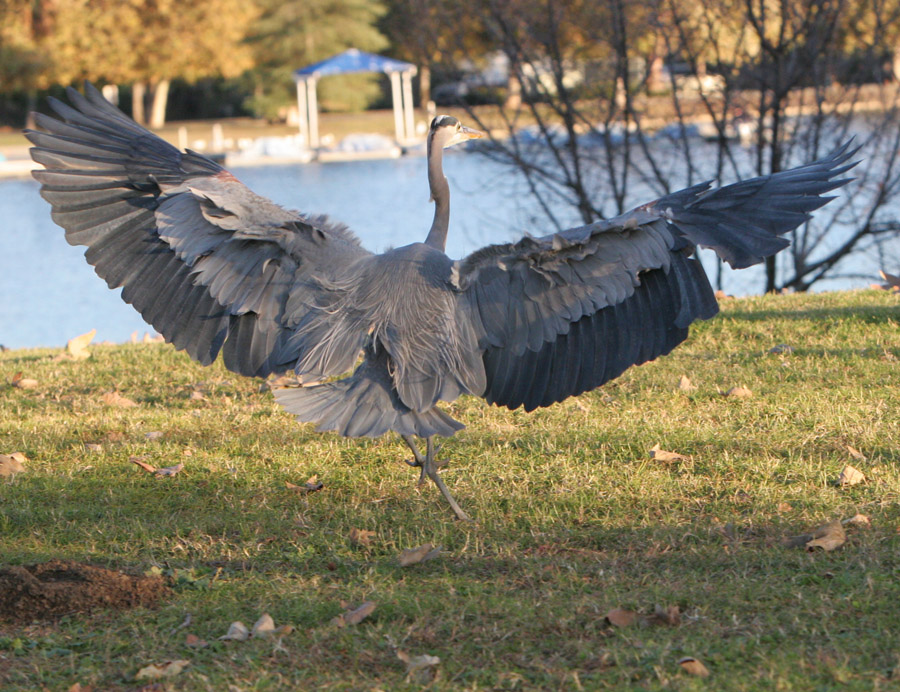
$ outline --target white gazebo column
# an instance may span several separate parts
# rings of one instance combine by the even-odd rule
[[[403,142],[403,137],[404,123],[403,116],[401,78],[399,72],[390,72],[389,74],[391,83],[392,97],[395,126],[395,137],[398,142]]]
[[[307,87],[307,80],[303,79],[298,79],[296,83],[298,110],[298,126],[302,144],[304,148],[309,148],[310,144],[309,129],[309,115],[306,91]]]
[[[413,72],[410,70],[402,73],[403,108],[405,119],[405,140],[411,140],[414,136],[414,117],[412,87],[412,80]]]
[[[317,81],[314,76],[307,81],[307,96],[309,112],[309,130],[310,148],[315,149],[319,148],[318,111],[316,89]]]

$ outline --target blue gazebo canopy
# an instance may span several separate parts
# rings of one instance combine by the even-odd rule
[[[350,49],[341,53],[316,63],[307,66],[294,71],[294,80],[299,81],[311,78],[319,78],[330,75],[371,72],[393,73],[416,72],[416,66],[410,63],[354,49]]]
[[[300,135],[308,147],[315,149],[319,147],[318,124],[318,108],[316,92],[316,84],[320,78],[334,75],[369,72],[386,73],[390,78],[394,113],[396,136],[398,142],[410,141],[414,136],[414,120],[412,100],[412,78],[418,70],[414,64],[354,49],[350,49],[327,59],[294,71],[293,75],[297,88],[297,93]]]

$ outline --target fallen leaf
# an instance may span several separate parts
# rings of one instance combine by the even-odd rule
[[[686,375],[682,375],[679,381],[678,389],[682,391],[693,391],[697,389],[697,388]]]
[[[144,461],[150,457],[146,456],[131,456],[128,461],[140,467],[144,470],[150,473],[156,473],[157,469],[153,466]]]
[[[424,684],[430,681],[434,676],[435,672],[433,669],[440,664],[440,658],[426,654],[411,656],[404,651],[398,649],[396,653],[397,657],[406,665],[407,680],[413,682],[420,684]]]
[[[725,397],[748,398],[753,396],[752,391],[742,386],[733,387],[725,392]]]
[[[441,551],[441,546],[434,547],[430,542],[415,548],[409,548],[402,551],[399,557],[399,563],[401,567],[404,567],[430,560],[438,557]]]
[[[843,524],[858,526],[865,526],[867,527],[871,525],[869,517],[863,514],[857,513],[852,517],[843,521]]]
[[[111,392],[107,392],[102,395],[103,402],[108,405],[126,408],[137,406],[136,402],[120,395],[118,392],[113,391]]]
[[[206,401],[207,399],[205,395],[201,392],[197,390],[191,391],[190,398],[191,400]]]
[[[859,450],[850,445],[846,445],[846,449],[853,458],[859,461],[866,461],[867,459]]]
[[[301,383],[296,376],[284,374],[279,376],[271,376],[259,386],[259,392],[261,393],[279,388],[296,387]]]
[[[681,618],[680,609],[678,605],[669,606],[665,608],[657,604],[655,606],[653,615],[649,618],[651,622],[672,626],[678,626],[681,622]]]
[[[351,542],[360,546],[366,546],[370,545],[371,538],[375,537],[375,532],[370,530],[351,528],[349,535]]]
[[[97,443],[85,443],[84,446],[86,451],[93,453],[102,453],[102,445]]]
[[[322,482],[318,481],[317,475],[313,475],[302,485],[298,485],[288,482],[285,483],[287,488],[294,491],[307,493],[316,492],[323,489],[324,485]]]
[[[145,438],[149,441],[153,441],[161,439],[164,435],[164,433],[157,431],[153,431],[145,433]]]
[[[28,458],[23,454],[19,452],[14,452],[10,454],[0,454],[0,476],[5,477],[11,477],[25,470],[24,465]]]
[[[865,482],[866,478],[864,474],[854,467],[850,465],[846,465],[839,475],[838,480],[838,484],[842,486],[850,486]]]
[[[96,334],[96,329],[92,329],[90,332],[80,335],[69,340],[66,345],[66,354],[71,358],[75,360],[82,360],[90,357],[90,353],[87,349],[87,346],[92,340]]]
[[[665,463],[687,459],[687,457],[678,453],[664,450],[661,449],[659,444],[657,443],[649,452],[651,458],[652,458]]]
[[[357,625],[370,615],[376,609],[376,604],[371,601],[366,601],[356,608],[339,615],[332,619],[332,624],[341,627]]]
[[[633,611],[621,608],[614,608],[605,615],[605,619],[611,624],[617,627],[627,627],[632,625],[637,621],[638,617],[637,613]]]
[[[169,467],[161,468],[155,470],[156,475],[167,477],[177,475],[184,467],[184,462],[179,462],[178,464]]]
[[[677,661],[684,671],[691,675],[702,677],[709,677],[710,673],[704,664],[698,660],[692,657],[683,657]]]
[[[13,376],[9,383],[14,387],[25,389],[31,389],[36,388],[39,384],[38,380],[24,377],[22,372],[16,372]]]
[[[250,632],[243,623],[239,621],[236,621],[231,623],[226,634],[219,637],[218,640],[225,640],[244,641],[248,640],[250,636]]]
[[[204,648],[208,646],[208,642],[202,639],[191,633],[186,634],[185,645],[191,648]]]
[[[806,549],[811,551],[818,547],[822,548],[826,552],[831,551],[843,545],[846,541],[846,535],[840,520],[835,520],[819,527],[812,532],[810,541],[805,544]]]
[[[168,661],[158,664],[151,664],[139,670],[135,676],[135,679],[156,679],[166,677],[172,677],[181,673],[184,669],[190,665],[190,661],[184,660],[175,660],[173,661]]]
[[[273,620],[269,614],[265,613],[256,621],[251,630],[250,638],[257,638],[270,636],[275,630],[275,625]]]

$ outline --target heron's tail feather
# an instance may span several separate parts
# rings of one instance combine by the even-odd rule
[[[859,149],[851,149],[849,140],[824,158],[803,166],[713,189],[707,183],[676,192],[653,203],[665,214],[668,221],[692,244],[710,248],[737,270],[758,263],[789,245],[783,235],[808,220],[813,212],[833,198],[824,194],[847,183],[850,179],[838,177],[857,164],[847,162]]]
[[[383,350],[377,356],[367,349],[366,358],[351,376],[341,380],[313,386],[275,390],[274,395],[279,404],[300,421],[316,423],[318,431],[333,431],[345,437],[376,437],[390,431],[405,435],[450,437],[464,426],[436,407],[418,413],[404,405],[393,388],[393,384],[387,368],[387,357]]]

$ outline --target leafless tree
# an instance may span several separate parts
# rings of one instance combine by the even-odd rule
[[[559,229],[577,220],[587,223],[622,212],[637,203],[708,178],[720,183],[770,173],[822,156],[839,142],[854,135],[862,163],[854,172],[856,179],[840,199],[793,233],[792,249],[767,263],[762,289],[808,290],[816,282],[859,274],[860,257],[871,254],[872,273],[898,249],[900,219],[900,93],[889,65],[895,44],[900,46],[899,3],[838,0],[612,0],[606,3],[571,0],[492,0],[448,5],[445,12],[465,12],[507,57],[514,98],[492,108],[470,107],[470,116],[492,133],[492,145],[484,153],[513,167],[550,223]]]

